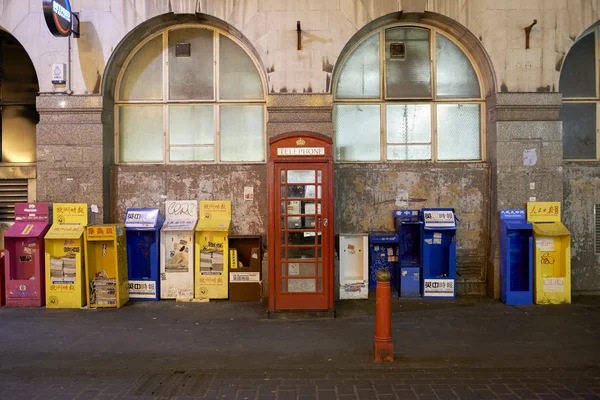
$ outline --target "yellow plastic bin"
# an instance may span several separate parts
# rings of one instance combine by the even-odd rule
[[[228,299],[228,271],[229,259],[228,238],[231,220],[231,201],[200,201],[200,213],[195,235],[195,287],[194,296],[198,299]]]
[[[125,227],[122,223],[112,225],[95,225],[87,227],[85,234],[85,249],[86,257],[85,264],[87,279],[87,303],[90,308],[119,308],[128,302],[129,298]]]
[[[533,226],[535,243],[534,274],[535,279],[534,302],[538,304],[554,304],[571,303],[571,260],[570,249],[571,235],[567,228],[561,223],[561,202],[528,202],[527,207],[527,219]]]
[[[45,236],[46,308],[80,308],[86,304],[85,291],[83,231],[88,222],[87,203],[54,203],[52,211],[53,215],[53,224]]]

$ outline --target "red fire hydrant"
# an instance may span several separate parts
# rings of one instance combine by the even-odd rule
[[[375,328],[374,347],[374,362],[393,362],[394,352],[391,334],[391,294],[390,283],[391,275],[389,271],[381,268],[377,273],[376,300]]]

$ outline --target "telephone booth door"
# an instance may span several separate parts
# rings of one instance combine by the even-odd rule
[[[278,136],[271,141],[269,205],[269,310],[311,310],[320,311],[333,309],[333,231],[333,181],[330,139],[321,135],[302,132]]]

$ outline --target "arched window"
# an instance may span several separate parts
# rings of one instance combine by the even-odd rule
[[[174,27],[152,36],[139,45],[128,58],[117,83],[115,131],[117,160],[121,163],[258,162],[265,162],[265,116],[264,83],[255,60],[241,45],[237,40],[216,29],[194,25]]]
[[[575,43],[568,53],[563,64],[560,77],[559,89],[563,97],[563,103],[560,114],[563,125],[563,158],[573,160],[598,160],[600,152],[597,130],[597,125],[598,106],[600,102],[600,95],[597,71],[599,66],[596,61],[598,52],[598,40],[599,28],[597,27],[589,30]]]
[[[424,160],[435,161],[482,160],[482,142],[484,101],[479,76],[469,58],[459,45],[435,29],[418,26],[392,26],[383,28],[371,33],[357,44],[343,60],[334,88],[335,104],[335,141],[337,161],[391,161]]]

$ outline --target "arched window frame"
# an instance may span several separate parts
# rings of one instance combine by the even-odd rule
[[[484,162],[486,155],[486,130],[484,86],[482,74],[474,58],[463,45],[445,32],[429,25],[414,23],[399,23],[386,25],[370,32],[355,43],[338,61],[340,65],[336,72],[332,88],[334,106],[347,104],[364,105],[380,105],[380,160],[365,161],[355,160],[340,160],[336,150],[335,159],[337,163],[465,163]],[[385,34],[386,30],[398,27],[427,29],[430,33],[430,59],[431,97],[410,97],[394,98],[386,96],[386,68],[385,45]],[[386,105],[397,104],[401,105],[408,104],[412,105],[425,104],[431,105],[431,158],[427,160],[387,160],[386,115]],[[436,104],[477,104],[480,108],[480,159],[438,160],[437,127],[437,111]],[[437,98],[436,81],[437,70],[436,63],[436,34],[440,34],[457,46],[468,59],[477,77],[480,97],[466,98]],[[379,98],[338,98],[338,85],[341,74],[347,61],[359,46],[374,35],[379,35],[379,69],[380,89]],[[337,123],[334,110],[334,146],[337,135]]]
[[[257,57],[236,37],[225,31],[209,25],[199,24],[179,24],[161,30],[150,35],[137,45],[127,57],[120,71],[116,81],[114,103],[114,150],[115,164],[120,165],[211,164],[265,164],[267,160],[267,152],[266,123],[267,117],[266,104],[267,82]],[[205,100],[169,100],[169,40],[168,33],[181,29],[205,29],[213,32],[213,98]],[[170,161],[169,109],[168,105],[210,105],[214,105],[214,159],[209,161]],[[119,141],[120,129],[120,107],[128,105],[157,106],[163,106],[163,162],[125,162],[120,160],[120,145]],[[220,104],[231,106],[256,105],[262,106],[262,161],[221,161],[220,146]],[[260,78],[262,91],[260,99],[220,99],[220,43],[219,38],[220,34],[239,46],[251,59]],[[129,65],[139,50],[151,41],[162,35],[162,100],[121,100],[122,81]]]
[[[595,124],[595,142],[596,158],[563,158],[565,161],[582,162],[589,162],[600,161],[600,70],[599,72],[600,64],[599,60],[600,54],[600,22],[596,24],[581,34],[573,44],[566,55],[561,66],[561,76],[562,75],[564,66],[569,57],[574,46],[581,40],[589,35],[594,35],[594,57],[595,63],[594,67],[595,75],[595,97],[589,97],[573,96],[571,97],[562,97],[563,104],[595,104],[596,113]],[[565,90],[560,84],[560,79],[563,76],[559,77],[559,92],[561,93]],[[563,124],[563,140],[564,142],[565,128]],[[564,123],[562,115],[560,120]]]

